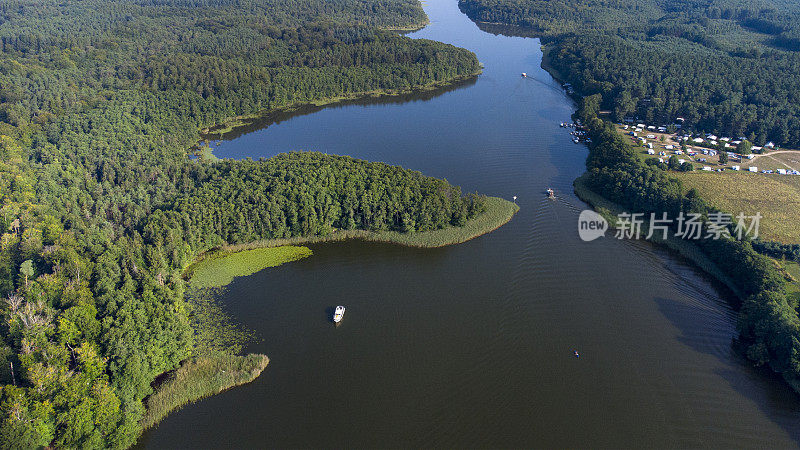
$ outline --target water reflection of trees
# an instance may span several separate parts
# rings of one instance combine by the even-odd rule
[[[481,31],[495,35],[499,35],[511,37],[542,38],[542,33],[535,30],[536,29],[510,25],[488,23],[482,22],[475,22],[478,27]]]
[[[325,109],[349,107],[355,105],[361,106],[380,105],[397,105],[420,101],[427,101],[452,91],[474,85],[477,80],[477,75],[467,79],[433,89],[416,91],[399,95],[385,95],[345,100],[321,106],[306,105],[291,109],[275,111],[254,119],[222,135],[211,132],[201,137],[205,139],[212,140],[220,139],[225,140],[232,140],[242,136],[268,127],[296,117],[312,114]]]

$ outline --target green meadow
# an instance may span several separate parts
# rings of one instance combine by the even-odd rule
[[[734,215],[743,212],[748,215],[753,215],[758,212],[764,217],[760,220],[760,236],[763,240],[780,242],[785,244],[800,243],[800,229],[797,225],[800,221],[800,177],[781,175],[771,175],[730,171],[722,173],[695,172],[674,174],[687,188],[696,188],[702,197],[712,205]]]

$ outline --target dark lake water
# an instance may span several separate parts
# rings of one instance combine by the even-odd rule
[[[268,354],[272,362],[257,381],[176,411],[143,437],[140,445],[155,448],[328,447],[797,447],[800,440],[800,399],[769,372],[753,369],[733,348],[736,316],[726,292],[693,267],[666,250],[641,242],[617,241],[610,236],[587,244],[577,237],[577,216],[586,206],[572,194],[571,182],[584,171],[585,147],[573,144],[559,122],[568,120],[575,106],[542,68],[540,45],[537,39],[499,36],[482,31],[458,10],[456,0],[430,0],[424,5],[432,24],[410,36],[448,42],[474,51],[486,68],[478,79],[449,90],[387,101],[364,102],[304,111],[261,124],[216,147],[219,157],[268,157],[287,150],[316,150],[402,165],[462,186],[463,190],[510,198],[515,195],[522,209],[512,222],[491,234],[458,246],[428,250],[355,242],[315,245],[313,257],[234,281],[223,298],[228,313],[259,337],[246,350]],[[327,316],[337,303],[348,306],[343,325],[334,329]],[[559,198],[555,202],[545,199],[545,189],[553,186]]]

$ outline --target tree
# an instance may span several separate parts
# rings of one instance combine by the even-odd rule
[[[591,118],[596,117],[600,110],[601,104],[603,99],[601,94],[595,94],[583,98],[581,107],[579,110],[578,114],[585,125]]]
[[[53,406],[48,402],[33,401],[27,394],[24,388],[19,388],[8,385],[0,389],[0,447],[10,449],[21,449],[46,447],[51,441],[55,432],[55,427],[50,418],[53,416]]]
[[[737,152],[742,155],[746,155],[751,154],[752,150],[752,144],[751,142],[747,140],[743,140],[738,146],[737,148]]]
[[[719,163],[723,165],[728,163],[728,157],[727,152],[723,151],[719,151],[718,154],[719,159]]]
[[[625,120],[626,115],[634,111],[635,111],[636,104],[631,97],[630,93],[626,89],[616,98],[615,103],[614,114],[616,122],[621,122]]]
[[[668,165],[669,169],[674,170],[679,170],[680,168],[680,163],[679,158],[675,155],[670,156],[670,157],[668,161]]]
[[[25,260],[20,266],[20,273],[25,276],[25,287],[28,288],[28,281],[29,277],[33,277],[34,273],[33,264],[32,260]]]

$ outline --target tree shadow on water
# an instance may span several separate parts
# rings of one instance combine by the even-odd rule
[[[693,298],[689,301],[682,301],[661,297],[654,297],[660,312],[680,331],[677,340],[698,352],[714,356],[723,367],[713,369],[713,373],[725,380],[731,388],[752,402],[771,421],[786,431],[795,443],[800,444],[800,423],[797,419],[800,412],[800,396],[785,382],[781,376],[768,368],[755,366],[746,358],[738,341],[738,334],[735,321],[731,323],[731,317],[714,305],[712,300]]]
[[[335,306],[329,306],[325,308],[325,319],[328,323],[333,324],[335,324],[334,320],[333,322],[333,318],[335,311]]]
[[[406,93],[395,95],[368,95],[352,99],[346,99],[322,105],[306,104],[293,107],[278,108],[259,117],[248,119],[242,119],[245,123],[235,127],[227,132],[220,134],[218,130],[228,128],[224,125],[218,125],[210,128],[207,133],[201,135],[201,139],[230,141],[250,133],[255,132],[294,118],[311,114],[327,109],[338,109],[352,106],[397,105],[420,101],[427,101],[452,91],[471,86],[477,82],[478,77],[475,75],[441,86],[430,89],[414,90]]]

